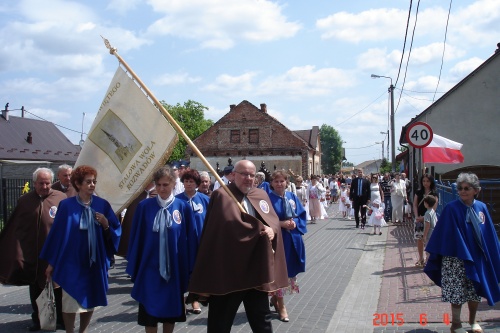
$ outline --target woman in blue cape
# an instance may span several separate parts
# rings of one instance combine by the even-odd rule
[[[156,171],[153,175],[158,196],[143,200],[137,207],[133,221],[127,257],[128,263],[126,271],[131,277],[134,284],[130,295],[139,302],[138,319],[138,324],[145,327],[146,332],[156,332],[158,323],[163,323],[163,333],[172,332],[176,322],[186,321],[186,317],[183,298],[187,288],[189,277],[193,267],[197,249],[197,239],[193,213],[191,207],[184,201],[173,197],[173,189],[176,183],[174,171],[170,168],[165,166]]]
[[[67,332],[73,332],[76,314],[80,312],[80,332],[85,332],[90,322],[95,307],[107,305],[106,293],[108,289],[108,270],[111,259],[117,251],[121,234],[121,226],[109,203],[105,200],[93,195],[96,183],[97,171],[90,166],[82,165],[73,170],[71,177],[71,182],[78,194],[60,202],[57,214],[40,256],[49,263],[46,273],[48,279],[52,278],[63,289],[62,304],[63,318]]]
[[[276,170],[271,177],[271,183],[272,191],[268,193],[274,209],[279,217],[282,230],[282,235],[289,280],[289,286],[273,292],[270,303],[279,312],[280,320],[287,323],[289,320],[284,302],[284,295],[288,294],[299,293],[299,288],[296,277],[299,272],[305,272],[305,248],[302,236],[307,232],[306,223],[306,212],[297,196],[291,192],[285,191],[287,186],[288,174],[283,170]]]
[[[477,309],[482,297],[486,298],[490,307],[500,300],[500,245],[489,213],[485,204],[475,199],[480,190],[479,178],[474,173],[460,173],[457,179],[457,188],[459,195],[459,199],[451,202],[445,206],[427,246],[426,251],[430,253],[429,259],[424,271],[436,284],[442,288],[442,301],[451,303],[452,319],[451,331],[455,333],[467,333],[462,326],[460,318],[462,305],[467,302],[469,309],[469,322],[474,333],[479,333],[483,331],[476,321]]]
[[[201,235],[209,201],[209,197],[206,195],[197,191],[197,189],[201,183],[201,177],[197,170],[191,169],[181,175],[181,181],[184,186],[184,192],[177,195],[175,197],[188,203],[192,210],[194,215],[195,226],[197,237],[197,244],[198,246]],[[201,314],[201,309],[198,301],[188,297],[189,301],[192,305],[192,309],[187,310],[195,314]]]

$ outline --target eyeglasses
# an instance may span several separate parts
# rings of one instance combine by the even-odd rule
[[[463,186],[457,186],[457,190],[460,191],[464,190],[465,191],[470,191],[468,190],[473,189],[473,187],[466,186],[462,187]]]
[[[250,178],[252,179],[256,177],[256,175],[255,174],[251,174],[243,172],[239,172],[235,171],[235,173],[237,173],[241,175],[245,178]]]
[[[97,180],[87,180],[84,182],[88,185],[92,184],[96,185],[97,184]]]

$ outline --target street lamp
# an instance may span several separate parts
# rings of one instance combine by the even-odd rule
[[[390,140],[391,142],[391,149],[392,167],[392,171],[396,171],[395,149],[395,131],[394,110],[394,88],[391,77],[381,75],[371,74],[372,79],[373,78],[387,78],[391,80],[391,83],[389,88],[388,91],[390,93],[391,101],[390,121],[390,125],[391,129],[390,128],[391,136]]]
[[[382,160],[384,157],[384,142],[385,140],[380,141],[382,142],[375,142],[375,144],[381,144],[382,148]]]
[[[387,160],[389,160],[389,131],[385,132],[381,131],[380,134],[383,134],[387,136]],[[385,141],[384,139],[383,143]]]

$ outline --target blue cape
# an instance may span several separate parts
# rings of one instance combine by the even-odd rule
[[[281,228],[288,273],[288,277],[294,277],[301,272],[305,272],[305,248],[302,236],[307,232],[306,223],[307,223],[305,210],[297,196],[291,192],[285,191],[285,197],[290,203],[297,217],[293,219],[296,224],[296,228],[292,230]],[[285,213],[283,210],[282,198],[273,192],[269,192],[269,197],[274,209],[279,217],[280,221],[285,220]]]
[[[477,294],[487,299],[489,305],[492,306],[500,300],[500,247],[497,235],[486,205],[482,202],[475,200],[472,207],[484,222],[480,226],[484,253],[478,245],[474,235],[474,230],[472,225],[466,221],[467,206],[459,200],[455,200],[445,206],[428,243],[425,250],[431,254],[424,271],[435,284],[441,287],[441,260],[443,256],[455,257],[464,261],[466,275],[473,283]]]
[[[194,264],[198,244],[195,227],[194,218],[191,208],[186,202],[175,198],[168,210],[174,219],[172,227],[168,228],[168,243],[171,271],[171,276],[168,282],[162,278],[159,272],[159,234],[152,231],[154,219],[160,207],[156,198],[149,198],[140,202],[134,214],[127,256],[128,262],[126,271],[131,277],[134,284],[132,289],[131,296],[145,307],[148,314],[157,317],[164,318],[181,316],[184,310],[183,295],[187,290],[188,280]]]
[[[195,224],[195,228],[197,237],[199,243],[203,229],[204,221],[207,211],[209,201],[209,197],[202,193],[196,192],[191,201],[196,205],[196,211],[193,211]],[[177,198],[184,201],[189,203],[189,199],[187,195],[183,192],[175,196]]]
[[[261,189],[262,189],[268,193],[272,192],[269,182],[264,181],[258,186],[257,187]]]
[[[109,222],[109,234],[108,239],[102,227],[97,227],[97,255],[96,262],[89,266],[88,230],[80,230],[80,218],[84,208],[77,202],[76,197],[71,197],[61,201],[52,227],[39,257],[49,262],[54,267],[52,278],[59,285],[84,308],[90,308],[107,305],[106,293],[108,289],[108,272],[110,260],[117,251],[121,234],[121,226],[109,203],[100,197],[93,196],[91,208],[105,215]]]

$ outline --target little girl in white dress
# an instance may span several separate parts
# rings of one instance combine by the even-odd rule
[[[368,221],[368,225],[372,225],[374,229],[373,234],[377,234],[382,235],[381,228],[382,227],[387,225],[387,224],[384,219],[384,206],[379,199],[376,199],[372,202],[371,207],[371,212],[372,210],[370,217]],[[378,228],[378,233],[377,231]]]

